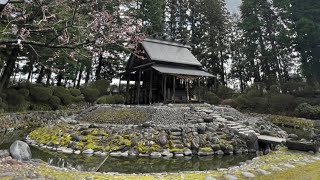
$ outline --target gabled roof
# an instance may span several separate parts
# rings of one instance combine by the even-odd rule
[[[197,66],[201,67],[202,66],[200,62],[196,59],[189,49],[192,48],[188,45],[180,44],[181,43],[172,42],[146,38],[141,43],[146,52],[152,61],[166,62],[168,63],[183,64],[188,65]]]

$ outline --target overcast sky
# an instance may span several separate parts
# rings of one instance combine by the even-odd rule
[[[239,8],[241,4],[241,0],[226,0],[226,5],[228,9],[231,13],[237,13],[239,12]]]

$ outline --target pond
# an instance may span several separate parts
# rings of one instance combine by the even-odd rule
[[[220,156],[200,157],[196,156],[179,158],[167,158],[154,159],[147,157],[109,157],[99,170],[101,172],[135,173],[153,173],[170,172],[193,171],[202,171],[215,170],[218,168],[227,168],[231,166],[237,165],[241,162],[245,162],[246,160],[250,160],[255,157],[255,154],[248,154],[246,155]],[[61,167],[76,168],[77,170],[88,171],[94,171],[103,161],[106,157],[93,157],[95,156],[88,157],[81,155],[69,155],[40,149],[31,146],[32,156],[35,159],[40,159],[54,166]],[[13,141],[23,139],[27,135],[29,131],[17,131],[0,135],[0,149],[8,149]]]

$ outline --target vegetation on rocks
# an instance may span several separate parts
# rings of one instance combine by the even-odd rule
[[[314,124],[312,120],[302,119],[304,118],[299,118],[284,116],[279,116],[273,115],[275,116],[271,116],[269,119],[272,123],[277,125],[280,126],[287,127],[300,128],[302,129],[307,128],[305,129],[310,129],[314,127]]]

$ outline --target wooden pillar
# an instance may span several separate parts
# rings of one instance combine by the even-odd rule
[[[176,83],[176,76],[173,76],[173,103],[175,103],[175,97]]]
[[[198,100],[200,104],[201,100],[200,95],[201,95],[200,88],[201,87],[200,84],[200,78],[198,78]]]
[[[150,78],[149,93],[149,103],[152,104],[152,95],[153,81],[153,71],[151,68],[150,73]]]
[[[119,78],[119,92],[118,92],[120,96],[121,94],[121,75]]]
[[[140,89],[141,75],[141,69],[139,69],[139,73],[138,77],[139,75],[137,86],[138,84],[137,89],[137,94],[136,103],[139,104],[140,104]]]
[[[164,96],[164,103],[166,103],[167,89],[166,90],[167,86],[166,88],[167,81],[167,77],[165,73],[164,75],[164,84],[163,89],[164,87],[164,94],[163,92]]]
[[[207,84],[205,76],[203,79],[204,87],[203,85],[204,89],[204,93],[206,102],[208,102],[207,90],[207,86],[206,88]]]
[[[130,74],[129,72],[128,76],[126,88],[126,104],[129,104],[129,95],[130,81]],[[130,98],[131,100],[131,97]]]
[[[189,83],[187,79],[186,85],[187,97],[187,101],[189,104]]]

